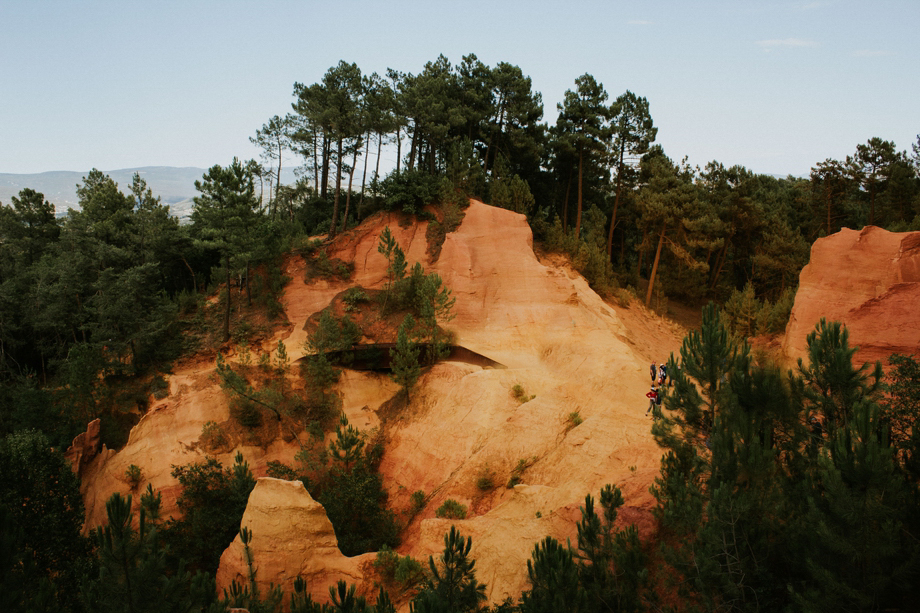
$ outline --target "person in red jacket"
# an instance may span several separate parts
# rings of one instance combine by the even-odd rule
[[[646,415],[648,415],[654,408],[658,403],[659,397],[659,393],[656,387],[653,385],[650,390],[646,395],[647,398],[649,398],[649,406],[647,410]]]

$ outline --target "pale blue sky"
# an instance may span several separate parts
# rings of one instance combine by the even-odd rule
[[[28,173],[58,170],[114,169],[156,165],[208,167],[258,155],[248,140],[270,116],[289,112],[294,82],[315,83],[340,59],[356,63],[366,73],[394,68],[415,74],[442,53],[455,64],[471,51],[491,67],[502,60],[519,66],[543,96],[546,121],[555,122],[556,105],[581,73],[592,73],[613,99],[628,89],[648,99],[660,142],[670,156],[701,166],[712,159],[764,173],[806,175],[814,164],[829,157],[841,159],[874,135],[895,142],[900,150],[909,150],[920,130],[920,0],[737,1],[518,1],[358,0],[282,2],[194,1],[169,2],[0,0],[0,173]]]

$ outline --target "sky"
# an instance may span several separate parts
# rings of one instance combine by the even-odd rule
[[[356,63],[363,73],[385,73],[388,67],[415,75],[442,53],[455,65],[471,52],[490,67],[502,61],[519,66],[544,100],[544,122],[555,123],[557,104],[579,76],[588,72],[602,83],[611,100],[628,90],[648,99],[659,142],[670,157],[701,167],[713,160],[767,174],[807,176],[812,166],[828,158],[843,159],[872,137],[893,141],[899,150],[910,150],[920,132],[920,0],[758,1],[557,0],[444,2],[440,0],[235,1],[92,1],[0,0],[0,173],[106,170],[152,166],[206,167],[259,156],[249,139],[271,116],[290,113],[294,82],[313,84],[341,60]],[[395,151],[384,156],[383,166],[395,164]]]

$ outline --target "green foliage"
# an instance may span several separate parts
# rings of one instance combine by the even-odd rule
[[[573,411],[568,414],[566,418],[566,432],[582,424],[584,419],[581,416],[579,411]]]
[[[226,436],[222,428],[215,421],[207,421],[202,427],[202,431],[199,439],[206,449],[213,450],[220,448],[228,443]]]
[[[376,555],[373,565],[388,587],[397,589],[402,593],[412,589],[421,584],[425,577],[424,569],[419,561],[408,555],[402,556],[395,552],[387,545],[383,545]]]
[[[762,334],[778,334],[784,330],[789,318],[794,301],[795,293],[791,288],[785,289],[774,304],[767,300],[761,301],[756,297],[753,284],[749,281],[742,291],[734,290],[723,306],[723,313],[726,320],[726,324],[732,333],[742,338],[748,338]]]
[[[464,539],[452,525],[450,531],[445,534],[445,546],[437,564],[432,555],[429,559],[430,574],[423,589],[413,601],[413,610],[418,611],[444,610],[462,612],[477,611],[480,602],[486,599],[485,590],[486,586],[478,582],[475,575],[475,561],[469,557],[472,541],[470,537]]]
[[[815,330],[806,337],[809,362],[807,366],[800,357],[798,361],[798,371],[805,387],[800,390],[810,404],[810,409],[820,414],[829,432],[834,436],[839,428],[847,426],[851,414],[859,406],[877,402],[881,390],[882,368],[877,362],[869,375],[869,364],[864,364],[857,368],[852,365],[852,358],[857,349],[848,345],[848,331],[838,322],[826,322],[822,317]]]
[[[436,517],[450,519],[465,519],[467,515],[467,510],[466,506],[453,499],[447,499],[442,504],[435,512]]]
[[[416,514],[422,510],[426,504],[426,493],[422,490],[418,490],[412,493],[410,498],[411,502],[411,511],[413,515]]]
[[[601,515],[595,512],[593,499],[590,495],[586,495],[585,506],[581,508],[582,520],[577,524],[578,542],[577,564],[580,583],[586,593],[589,609],[609,607],[617,611],[637,611],[642,609],[641,593],[647,583],[647,557],[640,545],[637,528],[633,525],[617,531],[614,526],[619,508],[625,502],[619,489],[607,484],[601,491],[600,497]]]
[[[337,437],[336,450],[341,453],[340,459],[331,466],[327,480],[317,500],[324,506],[336,531],[340,548],[345,555],[355,555],[379,549],[383,544],[395,546],[398,542],[398,527],[392,512],[386,509],[386,494],[380,477],[371,467],[365,456],[356,457],[354,461],[348,461],[348,450],[355,450]]]
[[[439,182],[437,177],[419,170],[411,170],[399,173],[394,172],[387,176],[380,184],[380,189],[385,199],[386,208],[391,211],[400,211],[414,215],[422,212],[426,206],[436,201],[439,193]]]
[[[523,387],[519,384],[515,384],[511,389],[512,395],[517,401],[523,404],[532,400],[537,396],[533,395],[528,395]]]
[[[668,412],[658,411],[653,432],[666,451],[653,491],[660,504],[655,515],[660,519],[665,540],[663,559],[681,577],[679,596],[709,610],[730,605],[738,610],[866,610],[901,607],[912,598],[912,575],[920,571],[920,548],[911,537],[918,527],[909,510],[918,493],[916,474],[911,468],[911,437],[898,426],[900,410],[910,411],[909,396],[893,395],[888,403],[881,403],[880,366],[854,368],[846,331],[836,323],[820,322],[808,337],[808,363],[800,361],[797,372],[782,373],[776,367],[753,360],[744,346],[733,350],[713,309],[706,309],[702,331],[693,343],[685,342],[673,393],[664,397]],[[912,379],[908,362],[892,379],[899,386]],[[704,427],[699,417],[707,414],[711,397],[716,407],[710,427]],[[731,365],[725,370],[704,367],[724,360]],[[694,371],[695,385],[688,382],[687,372]]]
[[[512,488],[520,482],[525,471],[537,461],[537,456],[529,456],[531,457],[518,459],[518,462],[512,471],[507,486],[508,488]]]
[[[337,258],[330,259],[325,248],[318,248],[313,256],[306,260],[305,278],[305,282],[309,283],[316,279],[324,279],[329,280],[333,279],[346,280],[350,279],[354,270],[354,266],[353,262],[345,262]]]
[[[168,519],[165,538],[175,556],[188,560],[191,567],[212,573],[216,572],[220,556],[236,535],[250,494],[255,485],[255,479],[239,451],[233,465],[225,469],[215,458],[210,458],[205,462],[173,467],[172,476],[178,480],[183,489],[176,503],[182,514],[180,520]]]
[[[0,600],[15,611],[31,602],[46,602],[45,610],[72,610],[81,574],[88,565],[89,552],[87,544],[81,533],[84,511],[78,481],[64,457],[53,449],[45,436],[35,431],[22,431],[0,439],[0,520],[0,583],[4,589]],[[34,586],[37,590],[22,590],[27,586]],[[43,610],[40,605],[34,610]]]
[[[344,292],[343,299],[346,312],[352,312],[358,310],[360,304],[366,303],[370,300],[367,294],[361,287],[351,287]]]
[[[479,471],[475,481],[477,489],[484,492],[493,489],[495,486],[495,471],[491,469],[488,465],[484,465]]]
[[[493,180],[491,187],[492,205],[529,216],[532,212],[535,204],[535,200],[526,181],[516,174],[509,179],[501,178]]]
[[[407,315],[399,327],[396,346],[390,350],[391,379],[405,390],[408,402],[410,391],[420,377],[421,371],[419,363],[419,348],[410,339],[410,334],[415,325],[414,320],[411,315]]]
[[[131,464],[125,471],[125,479],[128,483],[132,491],[136,490],[143,478],[143,473],[141,468],[135,464]]]
[[[152,612],[201,609],[213,602],[215,586],[212,575],[200,572],[194,575],[186,570],[181,561],[175,569],[169,569],[166,552],[160,545],[157,528],[147,522],[143,507],[135,530],[130,496],[126,499],[115,493],[106,503],[108,525],[98,527],[93,535],[97,550],[99,571],[82,586],[81,599],[87,610],[104,612],[111,611]]]
[[[520,610],[524,613],[553,613],[564,610],[574,612],[593,610],[588,608],[586,591],[580,584],[579,569],[575,563],[572,550],[563,546],[552,537],[547,537],[534,547],[531,560],[527,563],[530,588],[521,593]]]

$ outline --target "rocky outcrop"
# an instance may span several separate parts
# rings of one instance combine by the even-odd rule
[[[73,471],[78,477],[82,474],[84,467],[90,463],[99,453],[102,447],[100,438],[101,426],[101,421],[97,418],[88,424],[86,431],[76,436],[71,445],[65,453],[65,457],[71,462],[71,467]]]
[[[351,285],[380,290],[387,281],[387,261],[376,249],[381,231],[388,225],[411,265],[420,261],[427,271],[439,273],[456,298],[455,318],[444,326],[456,334],[456,343],[503,365],[503,369],[464,360],[446,360],[428,369],[414,388],[409,406],[391,401],[400,389],[384,374],[344,370],[337,388],[350,423],[363,431],[381,430],[386,445],[380,469],[392,511],[408,521],[398,552],[423,561],[441,551],[449,522],[436,518],[436,510],[449,498],[468,507],[468,519],[455,522],[463,535],[472,537],[477,573],[493,603],[518,597],[527,580],[527,562],[534,545],[546,536],[575,541],[580,506],[607,483],[619,486],[626,501],[617,521],[637,525],[643,537],[653,531],[653,499],[648,490],[659,470],[660,451],[650,433],[650,420],[645,415],[649,361],[661,362],[678,349],[684,331],[635,305],[628,309],[606,303],[561,259],[539,259],[533,250],[532,235],[525,216],[473,201],[459,229],[447,235],[437,263],[428,262],[425,223],[404,224],[406,217],[382,212],[342,234],[329,249],[329,257],[355,263],[352,279],[305,281],[303,259],[290,257],[283,272],[290,278],[281,301],[291,325],[265,345],[273,348],[282,339],[292,360],[303,355],[304,322]],[[96,457],[82,480],[88,528],[104,521],[104,502],[114,491],[129,492],[122,475],[131,463],[142,468],[146,484],[163,493],[164,516],[174,515],[179,488],[170,467],[204,460],[209,452],[199,443],[204,423],[230,420],[227,399],[213,375],[214,361],[205,359],[179,366],[170,378],[170,395],[155,404],[135,427],[125,448],[108,458]],[[253,545],[259,583],[289,586],[298,574],[306,574],[312,594],[325,601],[330,586],[341,577],[352,583],[360,579],[361,558],[342,558],[327,520],[319,530],[321,509],[299,485],[263,480],[254,493],[242,524],[253,530]],[[266,474],[266,462],[277,459],[292,465],[299,445],[279,440],[266,447],[246,445],[239,448],[257,476]],[[223,555],[220,585],[247,577],[240,541]],[[416,514],[411,497],[421,489],[427,504]],[[238,449],[222,450],[216,457],[227,466]],[[529,400],[523,402],[511,392],[519,385]]]
[[[309,590],[315,601],[327,602],[329,598],[328,586],[334,586],[340,578],[351,584],[360,583],[364,576],[360,568],[370,555],[348,558],[341,554],[333,528],[322,506],[314,500],[299,481],[288,481],[260,477],[250,497],[240,525],[253,532],[249,546],[260,592],[265,595],[272,585],[281,586],[284,593],[292,593],[295,579],[301,575],[306,581]],[[216,578],[219,592],[226,588],[235,580],[243,586],[249,586],[249,571],[241,538],[239,534],[222,555]]]
[[[791,359],[805,358],[807,349],[806,338],[822,317],[830,321],[839,321],[847,326],[850,346],[858,346],[857,362],[885,361],[892,353],[914,354],[920,351],[920,317],[917,312],[920,301],[920,232],[893,233],[871,225],[860,231],[845,229],[829,237],[818,239],[812,247],[809,264],[801,271],[799,286],[783,343],[784,353]]]

